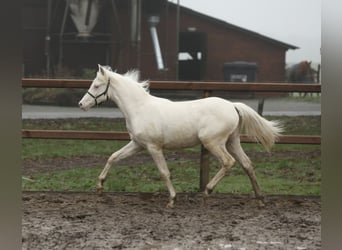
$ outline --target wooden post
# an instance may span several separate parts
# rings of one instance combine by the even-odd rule
[[[199,189],[200,191],[204,191],[209,181],[209,157],[210,155],[208,150],[202,145],[201,146],[200,167],[200,172]],[[206,98],[210,96],[211,95],[211,91],[206,90],[204,93],[203,97]]]
[[[199,189],[200,191],[204,191],[209,181],[209,151],[202,145],[201,144],[201,148],[200,167],[200,172]]]
[[[258,101],[258,111],[257,111],[259,115],[261,115],[262,116],[264,105],[265,98],[261,97]]]

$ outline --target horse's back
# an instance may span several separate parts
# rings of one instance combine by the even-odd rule
[[[206,140],[210,140],[213,138],[225,138],[235,130],[239,122],[239,118],[232,102],[218,97],[209,97],[207,98],[182,102],[177,102],[173,103],[178,113],[171,122],[175,127],[179,127],[180,130],[184,129],[195,136],[199,138],[200,141]]]
[[[212,119],[222,119],[227,118],[236,113],[233,103],[227,100],[217,97],[210,97],[206,98],[190,101],[174,102],[169,103],[168,108],[160,107],[167,115],[168,118],[185,120],[190,119],[199,124],[204,118],[205,120]]]

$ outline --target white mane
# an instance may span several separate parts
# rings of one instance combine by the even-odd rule
[[[148,92],[149,92],[149,81],[145,81],[139,82],[140,74],[139,70],[135,69],[133,69],[128,71],[122,76],[129,78],[138,84],[142,87]]]
[[[135,69],[131,69],[121,76],[128,78],[132,80],[137,84],[141,86],[145,91],[149,92],[149,81],[145,81],[139,82],[140,74],[139,70]],[[109,66],[102,66],[107,70],[111,72],[115,72],[117,71],[113,71],[111,67]]]

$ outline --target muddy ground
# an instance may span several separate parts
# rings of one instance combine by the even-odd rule
[[[201,205],[202,198],[200,194],[179,194],[175,208],[166,210],[165,206],[168,198],[166,193],[106,193],[101,196],[95,193],[55,192],[23,192],[23,209],[22,232],[23,249],[311,249],[321,249],[321,205],[319,197],[277,196],[266,196],[266,208],[258,208],[256,200],[249,196],[236,196],[225,194],[213,194],[210,198],[206,208]]]

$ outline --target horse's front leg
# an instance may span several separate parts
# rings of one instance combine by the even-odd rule
[[[142,150],[142,147],[134,141],[130,141],[129,143],[119,150],[115,152],[109,157],[105,166],[98,178],[98,180],[97,189],[99,193],[102,193],[103,189],[103,184],[107,176],[109,170],[113,163],[128,157]]]
[[[168,189],[170,195],[168,204],[167,205],[168,208],[172,208],[174,206],[174,202],[176,195],[176,193],[170,179],[170,172],[168,168],[161,148],[154,146],[149,146],[148,149],[158,168],[162,177],[164,180]]]

